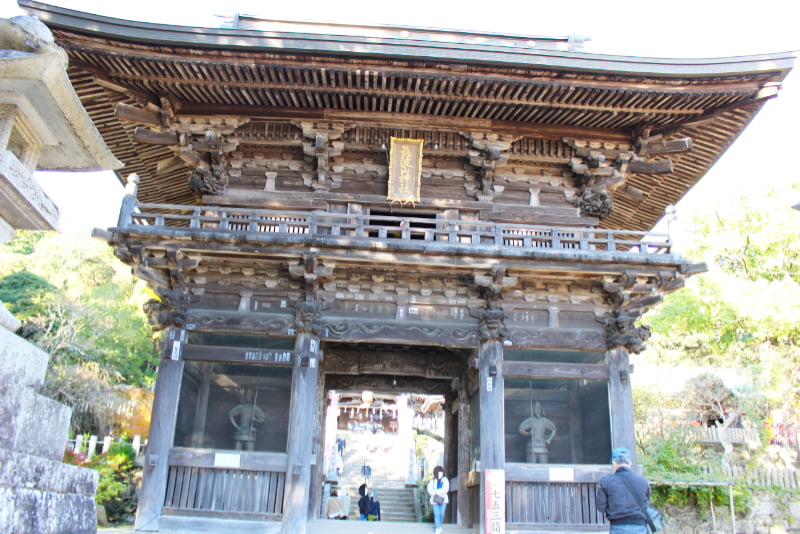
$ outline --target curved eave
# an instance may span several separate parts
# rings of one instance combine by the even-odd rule
[[[129,21],[79,12],[29,0],[19,0],[21,9],[37,16],[49,26],[121,41],[180,46],[241,50],[259,50],[288,53],[308,53],[336,56],[363,56],[431,62],[464,63],[503,67],[517,67],[671,78],[707,78],[772,73],[778,73],[780,80],[792,69],[796,54],[790,52],[723,58],[697,59],[645,58],[536,49],[525,46],[506,46],[459,42],[445,42],[449,32],[441,31],[442,41],[415,39],[413,33],[407,38],[389,38],[246,30],[199,28]],[[436,33],[425,29],[424,35]]]

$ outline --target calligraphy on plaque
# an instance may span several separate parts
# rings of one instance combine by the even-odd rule
[[[390,137],[390,156],[388,190],[387,200],[393,203],[398,203],[402,205],[413,205],[420,200],[420,194],[422,159],[423,144],[424,140],[420,139],[409,139]]]
[[[235,362],[255,363],[271,365],[293,365],[295,360],[294,350],[282,350],[238,347],[186,345],[183,351],[183,359],[189,360]]]
[[[487,469],[484,471],[485,493],[485,498],[484,507],[485,517],[484,534],[505,534],[505,470],[495,470]]]

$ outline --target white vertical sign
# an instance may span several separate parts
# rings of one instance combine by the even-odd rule
[[[485,516],[484,534],[505,534],[505,471],[496,469],[488,469],[484,471],[485,495]]]

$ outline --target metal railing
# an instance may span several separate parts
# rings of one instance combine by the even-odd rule
[[[436,243],[444,252],[450,247],[493,246],[491,247],[636,253],[642,255],[670,255],[672,245],[668,235],[629,230],[533,225],[386,215],[338,214],[334,213],[200,206],[135,203],[127,211],[124,204],[118,229],[130,231],[145,228],[162,231],[170,235],[184,231],[217,234],[235,234],[257,240],[288,236],[315,238],[343,238],[391,243]]]

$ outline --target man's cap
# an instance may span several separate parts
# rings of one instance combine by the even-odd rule
[[[622,459],[625,463],[630,461],[630,451],[626,448],[621,447],[613,449],[611,456],[611,463],[618,459]]]

